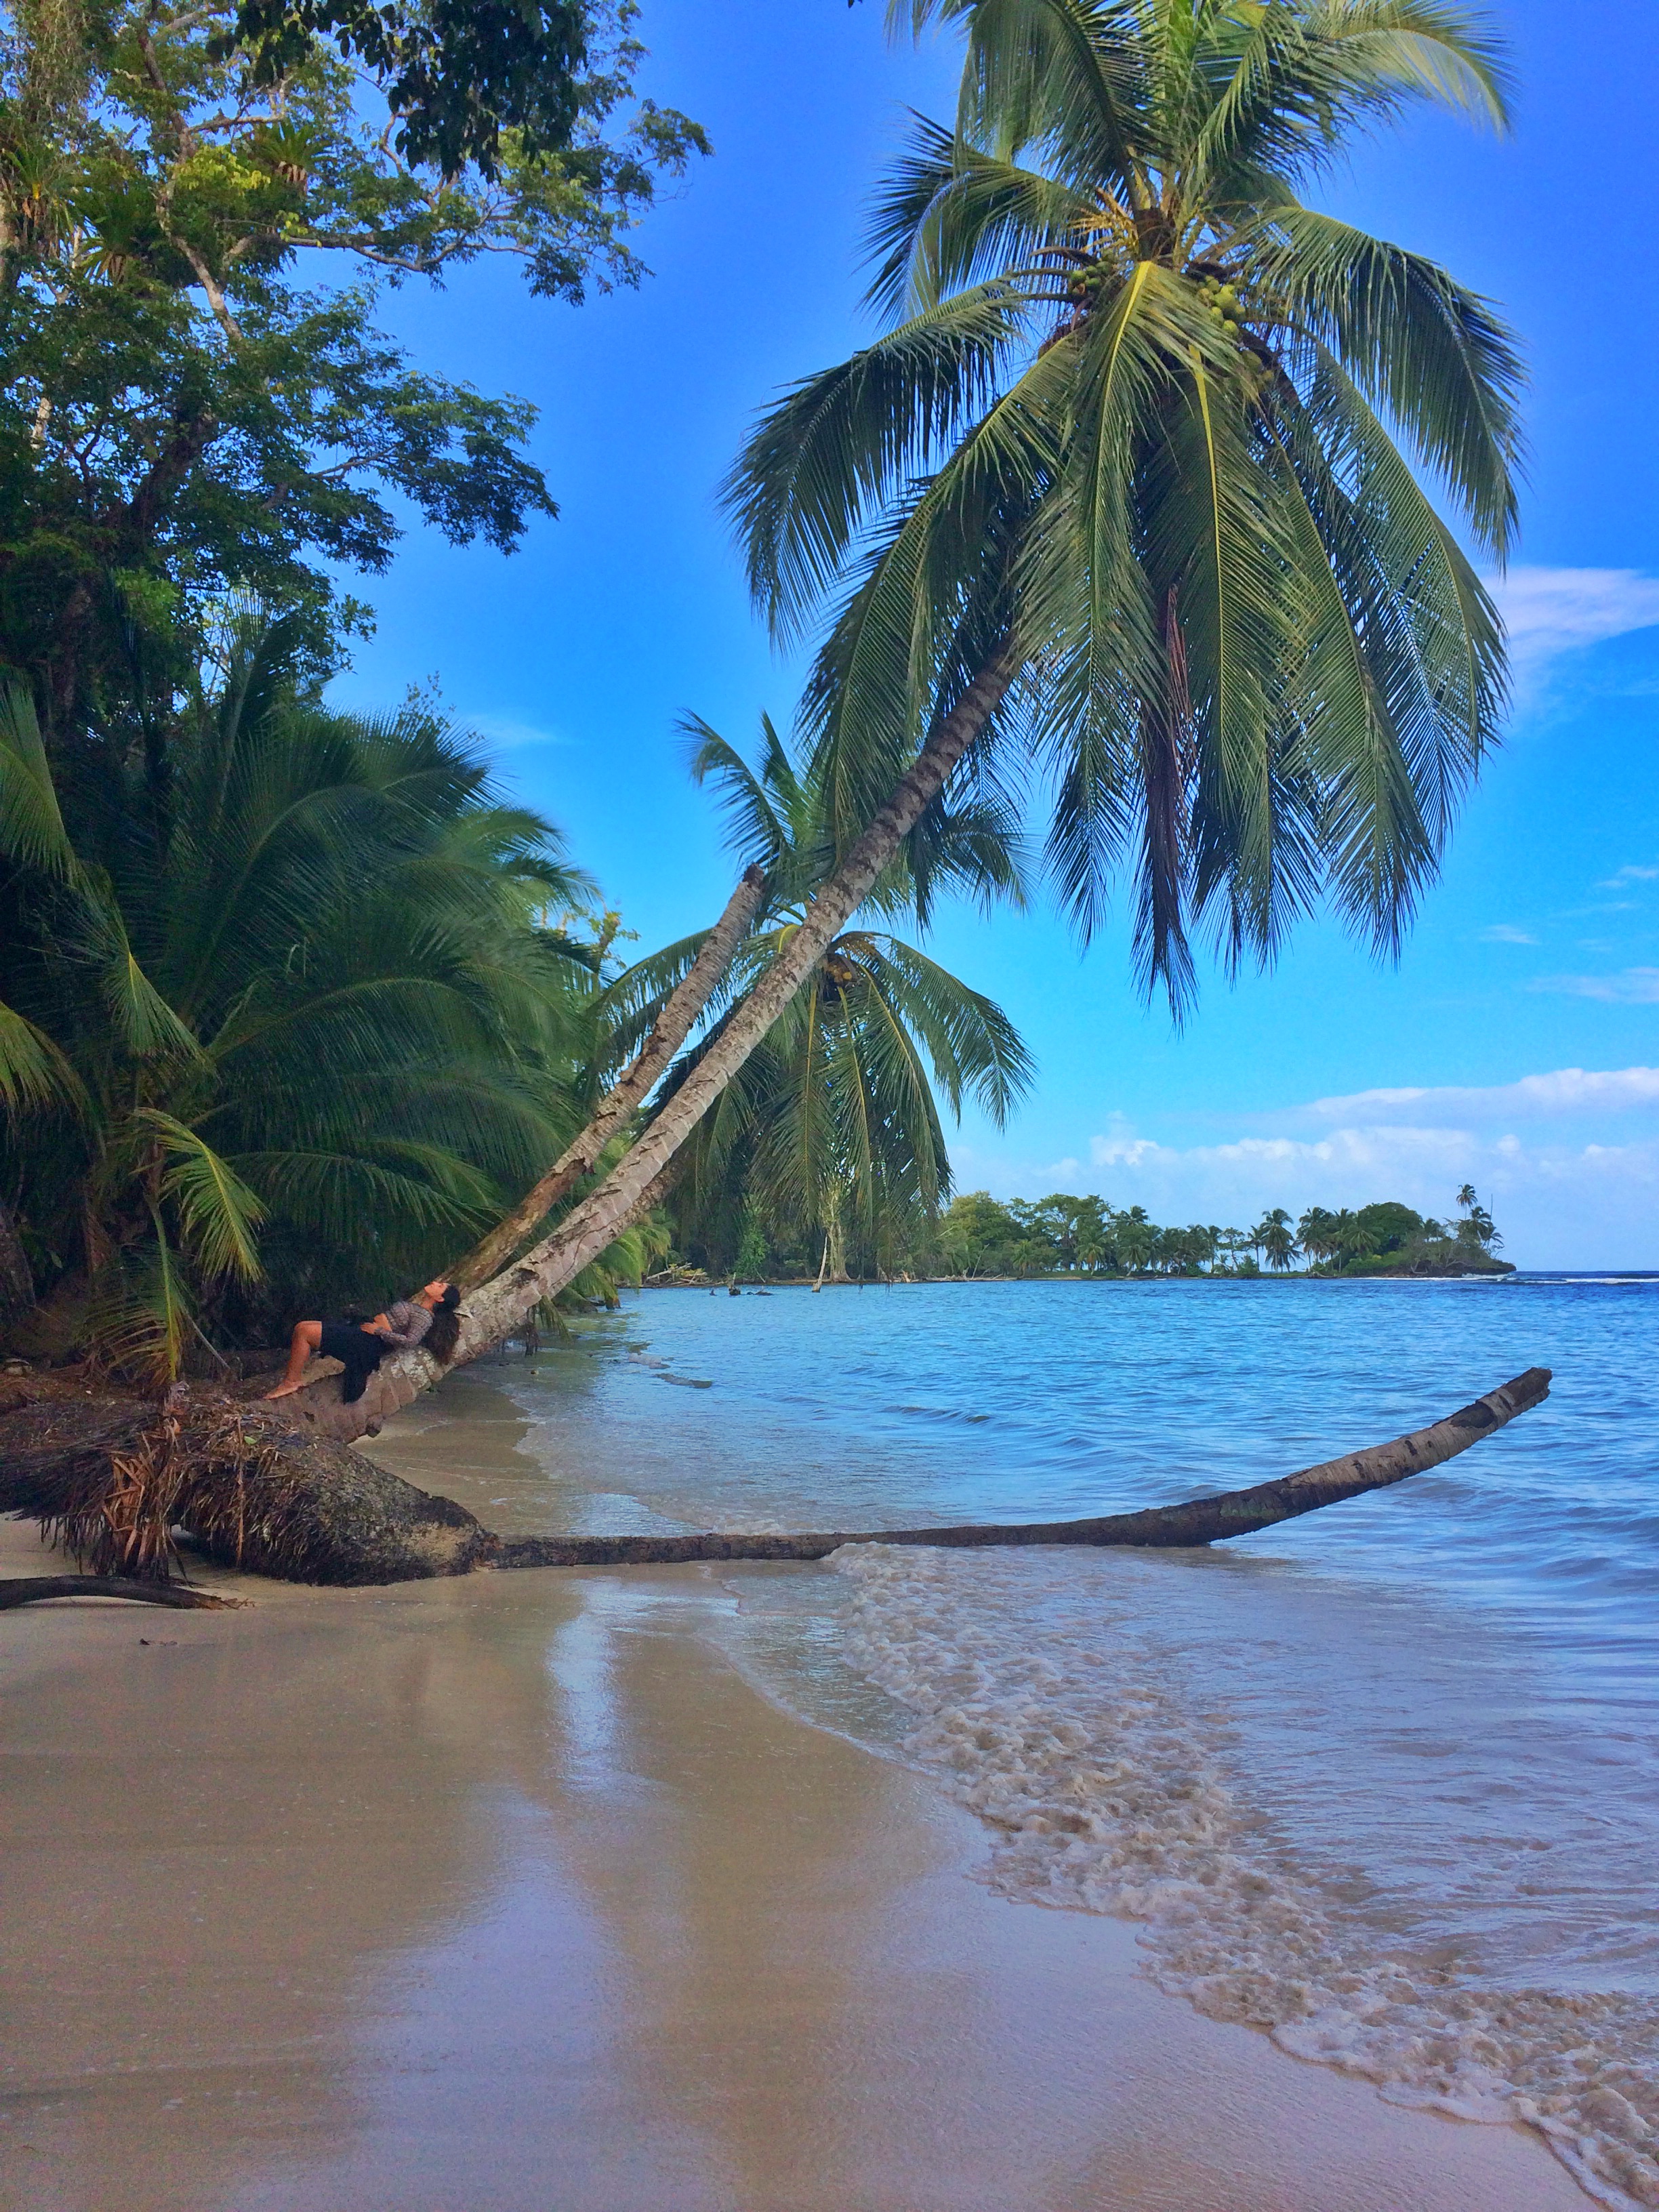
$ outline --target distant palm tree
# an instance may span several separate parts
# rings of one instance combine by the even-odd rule
[[[1297,1239],[1304,1253],[1314,1261],[1328,1261],[1336,1254],[1335,1231],[1337,1217],[1325,1208],[1315,1206],[1307,1209],[1301,1217],[1297,1228]]]
[[[1127,1269],[1133,1273],[1145,1272],[1152,1264],[1160,1232],[1148,1219],[1144,1207],[1136,1205],[1117,1218],[1115,1243]]]
[[[1344,1208],[1334,1215],[1328,1232],[1328,1248],[1331,1255],[1344,1264],[1370,1255],[1376,1248],[1373,1232],[1353,1210]]]
[[[1076,1251],[1079,1265],[1086,1271],[1097,1271],[1109,1263],[1112,1249],[1110,1233],[1097,1210],[1085,1212],[1079,1218],[1076,1238]]]
[[[999,1127],[1030,1079],[1030,1060],[1016,1030],[996,1006],[891,933],[862,927],[842,931],[733,1082],[724,1090],[694,1139],[680,1206],[704,1223],[750,1200],[769,1224],[823,1237],[833,1255],[849,1232],[873,1255],[885,1230],[931,1219],[951,1190],[950,1159],[934,1088],[954,1114],[969,1096]],[[787,948],[830,849],[820,781],[799,771],[769,719],[763,717],[757,767],[702,721],[691,722],[693,777],[718,791],[733,851],[766,870],[773,904],[737,957],[728,985],[728,1013]],[[988,800],[939,815],[920,860],[921,896],[950,882],[979,897],[1020,896],[1018,833]],[[869,902],[875,911],[919,903],[908,854],[900,856]],[[720,1021],[670,1078],[670,1095],[720,1038]]]
[[[1276,1207],[1266,1212],[1250,1235],[1255,1249],[1264,1253],[1270,1267],[1279,1271],[1288,1270],[1297,1249],[1297,1241],[1291,1229],[1291,1217],[1284,1207]]]

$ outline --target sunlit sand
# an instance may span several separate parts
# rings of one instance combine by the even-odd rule
[[[708,1632],[720,1589],[701,1568],[628,1575],[541,1572],[343,1593],[246,1584],[246,1612],[183,1617],[100,1605],[38,1610],[0,1620],[6,1715],[4,2203],[68,2212],[344,2212],[494,2207],[497,2212],[1562,2212],[1585,2201],[1534,2139],[1389,2107],[1366,2086],[1288,2059],[1250,2031],[1202,2020],[1138,1976],[1133,1932],[1117,1922],[1008,1902],[982,1887],[983,1832],[921,1777],[780,1711],[738,1676]],[[475,1479],[506,1479],[516,1424],[498,1417],[455,1424],[453,1453]],[[45,1565],[30,1526],[3,1524],[9,1572]],[[428,1478],[437,1441],[427,1411],[416,1451]]]

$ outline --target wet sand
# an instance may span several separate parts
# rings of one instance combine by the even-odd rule
[[[1,1614],[0,2204],[34,2212],[1571,2212],[1586,2202],[1535,2138],[1389,2106],[1363,2083],[1290,2060],[1251,2032],[1201,2019],[1138,1977],[1133,1931],[1116,1922],[1007,1902],[982,1887],[983,1832],[922,1778],[777,1710],[730,1666],[712,1631],[730,1595],[708,1568],[615,1574],[544,1571],[357,1592],[313,1592],[204,1577],[257,1601],[240,1613],[196,1616],[98,1603]],[[546,1488],[521,1454],[511,1404],[477,1376],[379,1440],[387,1462],[516,1524]],[[27,1524],[0,1522],[0,1573],[52,1570]]]

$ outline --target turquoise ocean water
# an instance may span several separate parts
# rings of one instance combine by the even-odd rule
[[[1370,2075],[1385,2094],[1482,2119],[1517,2115],[1542,2128],[1592,2195],[1610,2206],[1659,2205],[1659,1279],[1521,1277],[1499,1284],[1238,1282],[957,1284],[744,1295],[647,1291],[563,1347],[494,1370],[530,1419],[530,1476],[497,1517],[502,1528],[882,1528],[933,1521],[1066,1517],[1242,1486],[1424,1424],[1534,1364],[1555,1370],[1549,1403],[1438,1471],[1236,1544],[1194,1553],[846,1550],[820,1567],[731,1572],[732,1651],[764,1689],[810,1717],[928,1766],[991,1827],[990,1879],[1014,1896],[1137,1918],[1153,1976],[1215,2015],[1255,2022],[1294,2053]]]

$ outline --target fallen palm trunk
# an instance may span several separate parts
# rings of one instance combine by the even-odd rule
[[[281,1579],[321,1583],[381,1583],[464,1573],[474,1568],[618,1565],[709,1560],[812,1560],[853,1542],[969,1547],[1030,1545],[1194,1547],[1244,1535],[1443,1464],[1547,1397],[1550,1370],[1535,1367],[1447,1418],[1397,1439],[1250,1488],[1135,1512],[1051,1523],[982,1524],[800,1534],[696,1534],[680,1536],[500,1538],[452,1500],[423,1493],[345,1446],[287,1429],[280,1410],[221,1401],[204,1403],[181,1423],[172,1465],[176,1516],[211,1557]],[[88,1527],[98,1480],[139,1454],[155,1409],[128,1404],[28,1409],[0,1420],[0,1509],[29,1512],[62,1530]]]
[[[238,1602],[173,1582],[161,1583],[86,1574],[0,1578],[0,1610],[13,1609],[32,1603],[63,1599],[110,1598],[160,1605],[178,1609],[223,1609]]]
[[[1551,1370],[1534,1368],[1436,1424],[1392,1441],[1247,1489],[1136,1512],[1048,1523],[979,1524],[802,1535],[698,1534],[682,1537],[538,1538],[504,1542],[494,1563],[501,1566],[619,1565],[708,1559],[815,1559],[851,1543],[879,1543],[952,1547],[1066,1545],[1099,1547],[1193,1547],[1240,1536],[1403,1480],[1451,1458],[1547,1397]]]

